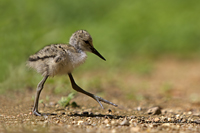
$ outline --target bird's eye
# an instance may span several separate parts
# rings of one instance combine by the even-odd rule
[[[83,41],[87,44],[89,44],[89,41]]]

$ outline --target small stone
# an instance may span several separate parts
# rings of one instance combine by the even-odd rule
[[[176,119],[179,119],[180,117],[179,113],[177,116],[176,114]]]
[[[83,122],[84,121],[80,120],[77,122],[77,125],[81,125]]]
[[[159,122],[160,120],[160,118],[156,117],[154,120],[154,122]]]
[[[161,121],[163,122],[167,122],[168,120],[168,118],[163,116],[161,116]]]
[[[44,119],[48,119],[48,116],[46,115],[45,114]]]
[[[32,125],[36,125],[36,123],[35,122],[31,122]]]
[[[95,126],[94,127],[98,125],[96,123],[92,123],[94,124],[91,124],[91,126]]]
[[[170,125],[170,123],[165,123],[161,125],[164,127],[169,127]]]
[[[109,118],[108,120],[107,118],[106,121],[105,119],[103,123],[105,124],[109,124],[110,122]]]
[[[141,107],[136,107],[138,108],[135,110],[140,111],[143,109]]]
[[[129,126],[130,125],[129,121],[125,118],[121,123],[120,125],[125,126]]]
[[[90,122],[92,120],[90,118],[86,118],[86,121]]]
[[[112,125],[115,125],[116,123],[113,119],[111,122]]]
[[[72,121],[72,124],[76,124],[77,122],[76,121]]]
[[[87,116],[89,115],[89,112],[85,111],[86,112],[82,112],[82,115]]]
[[[59,104],[56,104],[55,107],[58,108],[60,107]]]
[[[132,119],[136,119],[138,117],[134,116],[131,116],[128,118]]]
[[[186,119],[182,119],[181,122],[184,123],[186,122]]]
[[[159,124],[155,123],[151,124],[148,126],[151,128],[159,126]]]
[[[175,120],[175,118],[171,118],[171,122],[174,122]]]
[[[200,124],[200,120],[194,120],[193,123]]]
[[[157,115],[161,114],[161,108],[159,107],[154,107],[150,108],[147,112],[147,114]]]
[[[189,110],[188,115],[191,115],[193,113],[190,111]]]
[[[58,120],[57,119],[56,124],[60,123],[60,120]]]
[[[55,119],[57,117],[55,116],[51,116],[52,119]]]
[[[112,110],[110,109],[108,109],[108,113],[112,113]]]
[[[180,125],[176,125],[176,129],[180,129]]]
[[[106,124],[106,127],[110,127],[111,125],[110,124]]]

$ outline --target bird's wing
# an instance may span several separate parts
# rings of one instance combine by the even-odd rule
[[[70,45],[62,44],[53,44],[51,45],[45,46],[45,47],[33,55],[32,54],[29,58],[29,61],[35,61],[49,59],[49,58],[54,59],[56,63],[57,63],[62,60],[63,57],[67,58],[65,57],[68,55],[67,52],[68,50],[73,51],[75,51],[74,47]]]

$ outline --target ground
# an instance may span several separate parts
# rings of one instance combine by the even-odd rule
[[[24,92],[18,91],[12,92],[8,92],[0,97],[0,132],[114,132],[154,132],[167,131],[186,132],[200,132],[200,61],[196,60],[179,60],[167,59],[154,62],[150,71],[139,73],[134,71],[130,72],[126,70],[117,72],[109,77],[109,80],[101,79],[99,87],[88,90],[110,101],[119,105],[119,108],[104,104],[105,109],[101,109],[97,102],[87,96],[78,93],[72,100],[80,106],[75,108],[69,106],[65,108],[61,107],[57,103],[63,95],[65,96],[68,94],[54,94],[45,88],[40,99],[44,99],[42,103],[39,106],[39,110],[43,113],[54,113],[58,115],[43,116],[41,117],[32,115],[31,111],[33,104],[33,97],[35,93],[35,88],[27,88]],[[81,78],[91,79],[94,72],[83,74]],[[103,77],[102,75],[109,76],[102,72],[97,72],[94,77]],[[49,98],[44,98],[48,95]]]

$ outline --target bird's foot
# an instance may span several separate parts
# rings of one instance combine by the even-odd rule
[[[95,96],[94,94],[94,99],[99,103],[103,110],[104,108],[100,101],[102,101],[102,102],[115,106],[115,107],[119,106],[109,101],[102,98],[98,96]]]
[[[50,113],[41,113],[38,111],[34,110],[32,111],[35,116],[47,116],[52,115],[56,115],[58,114]]]
[[[31,112],[36,116],[42,116],[42,114],[38,111],[35,109]]]

